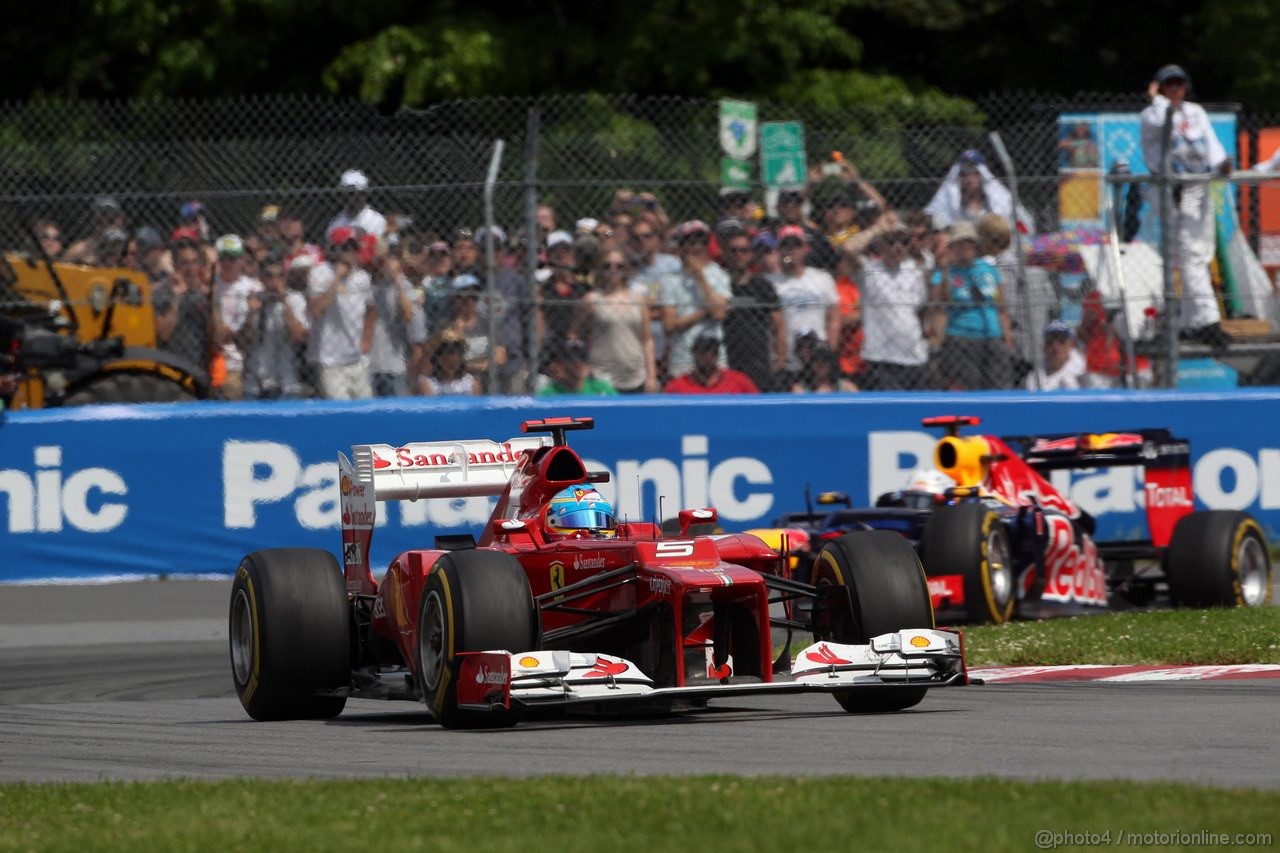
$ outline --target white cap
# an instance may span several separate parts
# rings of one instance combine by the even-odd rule
[[[340,187],[361,190],[366,190],[369,185],[369,181],[363,172],[352,169],[344,172],[341,177],[340,182]]]
[[[562,244],[572,245],[573,241],[573,237],[567,231],[561,230],[557,230],[550,233],[547,238],[547,247],[550,248]]]
[[[600,224],[599,220],[592,218],[580,218],[575,225],[575,230],[580,233],[588,233],[593,232]]]
[[[494,225],[493,234],[496,246],[500,248],[507,240],[506,232],[499,226]],[[486,240],[487,229],[483,226],[476,229],[474,239],[479,246],[483,247]]]

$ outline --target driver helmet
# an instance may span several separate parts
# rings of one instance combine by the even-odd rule
[[[546,533],[561,537],[615,538],[616,534],[616,521],[613,507],[595,488],[588,485],[576,485],[561,490],[549,502],[545,518]]]
[[[926,492],[932,494],[939,495],[946,494],[947,489],[955,487],[957,483],[946,474],[936,469],[926,469],[922,468],[913,472],[908,483],[905,487],[904,491]]]

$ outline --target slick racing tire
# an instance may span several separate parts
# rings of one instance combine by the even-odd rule
[[[813,566],[814,586],[847,586],[852,605],[852,613],[836,614],[829,637],[814,636],[842,643],[865,644],[874,636],[906,629],[934,627],[933,613],[924,572],[912,546],[896,533],[888,531],[860,531],[846,534],[825,544]],[[832,694],[848,712],[884,712],[901,710],[915,706],[925,697],[926,688],[894,687]]]
[[[336,717],[345,708],[346,696],[319,695],[320,691],[340,689],[351,684],[350,619],[343,575],[333,554],[319,549],[274,549],[255,552],[243,558],[234,578],[230,599],[229,634],[233,678],[239,699],[249,716],[256,720],[320,719]]]
[[[519,715],[512,709],[505,711],[475,711],[458,709],[457,680],[459,653],[503,650],[513,653],[537,649],[539,637],[537,611],[526,575],[520,564],[509,554],[486,550],[465,550],[444,554],[431,569],[424,585],[419,612],[416,670],[423,697],[437,720],[447,728],[503,727],[515,724]]]
[[[998,513],[981,503],[963,503],[936,508],[926,523],[922,539],[922,556],[927,576],[959,575],[963,576],[964,606],[967,622],[1003,624],[1012,618],[1016,605],[1015,576],[1008,533]]]
[[[112,403],[157,402],[181,402],[194,401],[196,397],[176,382],[156,374],[128,372],[112,372],[95,377],[77,386],[64,400],[64,406],[75,406]]]
[[[1237,511],[1213,510],[1192,513],[1180,519],[1174,529],[1164,560],[1164,567],[1173,605],[1196,607],[1254,607],[1268,605],[1272,600],[1272,572],[1266,540],[1258,523],[1246,513]]]

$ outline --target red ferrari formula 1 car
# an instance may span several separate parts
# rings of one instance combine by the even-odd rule
[[[822,549],[822,578],[806,584],[789,577],[788,558],[751,535],[688,536],[689,526],[715,522],[714,508],[681,511],[682,536],[664,539],[654,523],[620,522],[596,487],[608,474],[589,472],[565,439],[568,431],[593,428],[591,418],[525,421],[522,436],[502,443],[480,440],[355,446],[353,463],[339,454],[343,567],[324,549],[277,549],[250,553],[235,572],[230,603],[230,648],[235,687],[245,709],[254,719],[323,718],[340,714],[348,697],[422,700],[445,727],[512,725],[527,708],[552,707],[592,712],[700,706],[717,697],[809,691],[830,692],[847,711],[894,711],[914,706],[930,687],[967,683],[960,635],[935,629],[925,576],[911,544],[893,532],[863,531],[835,538]],[[368,562],[378,500],[498,496],[494,511],[478,542],[467,536],[438,536],[434,548],[402,552],[376,582]],[[790,632],[812,633],[815,642],[791,658]],[[779,653],[772,644],[774,629],[788,637]]]
[[[1271,569],[1267,544],[1259,523],[1242,511],[1194,510],[1189,443],[1163,429],[1023,436],[959,435],[959,428],[979,424],[978,418],[950,416],[924,419],[924,426],[945,429],[934,450],[935,470],[918,472],[907,488],[879,496],[874,507],[855,508],[842,492],[819,495],[819,509],[782,516],[772,530],[754,531],[767,542],[788,541],[799,581],[821,571],[819,555],[824,543],[856,530],[894,530],[916,546],[927,574],[933,603],[940,619],[1000,623],[1016,615],[1035,616],[1103,609],[1121,602],[1142,607],[1161,596],[1177,606],[1260,606],[1271,602]],[[1093,518],[1047,481],[1053,470],[1141,467],[1148,533],[1145,538],[1098,542]]]

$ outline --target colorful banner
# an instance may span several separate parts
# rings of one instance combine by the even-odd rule
[[[805,488],[846,490],[860,504],[904,485],[914,469],[929,465],[936,434],[920,427],[921,417],[970,413],[984,418],[981,430],[1001,434],[1167,427],[1192,441],[1196,495],[1202,506],[1249,509],[1272,531],[1280,526],[1280,437],[1258,426],[1280,422],[1280,390],[1229,393],[891,394],[738,397],[715,399],[661,397],[550,401],[511,397],[450,403],[418,399],[401,401],[145,405],[9,413],[0,423],[0,521],[7,533],[0,555],[0,581],[232,572],[243,554],[259,548],[293,546],[340,548],[336,454],[355,444],[516,437],[522,420],[557,415],[595,416],[597,429],[569,436],[592,470],[608,469],[612,481],[599,486],[623,518],[646,519],[674,516],[681,507],[716,506],[728,531],[767,525],[781,512],[803,509]],[[381,503],[371,551],[377,567],[404,549],[432,546],[436,533],[477,532],[490,515],[491,498]],[[1055,474],[1071,498],[1097,518],[1102,537],[1143,536],[1142,487],[1138,469]]]
[[[1140,113],[1073,112],[1060,114],[1058,119],[1059,209],[1061,229],[1104,229],[1101,194],[1109,190],[1102,178],[1123,163],[1133,175],[1149,174],[1141,148]],[[1209,112],[1209,119],[1228,156],[1238,162],[1236,122],[1235,113]],[[1157,213],[1148,204],[1144,209],[1138,239],[1156,245],[1159,237]]]

